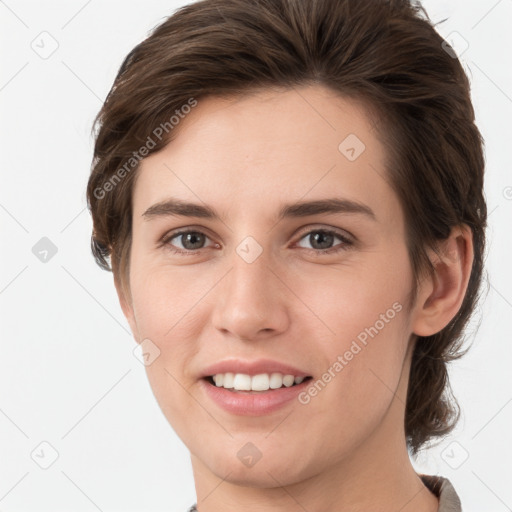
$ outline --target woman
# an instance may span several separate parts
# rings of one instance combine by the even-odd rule
[[[148,378],[163,414],[190,451],[198,503],[191,508],[200,512],[245,511],[361,510],[443,512],[462,510],[457,493],[447,478],[416,473],[410,460],[424,445],[452,431],[459,416],[450,398],[446,363],[460,356],[461,335],[477,302],[482,273],[487,211],[483,193],[484,164],[481,135],[475,125],[467,78],[460,64],[420,7],[404,0],[202,0],[179,9],[128,55],[98,116],[93,167],[88,186],[88,200],[94,223],[92,248],[99,265],[112,271],[120,302],[136,341],[142,345]]]

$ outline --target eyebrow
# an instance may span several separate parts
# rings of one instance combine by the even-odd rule
[[[374,221],[377,221],[376,216],[372,209],[368,206],[362,203],[356,201],[340,198],[330,198],[321,200],[305,201],[286,204],[282,206],[278,214],[277,219],[279,221],[285,218],[298,218],[321,214],[360,214],[365,216]],[[150,206],[141,216],[148,220],[159,217],[176,216],[194,217],[215,220],[221,220],[219,213],[211,206],[188,202],[177,199],[171,198]]]

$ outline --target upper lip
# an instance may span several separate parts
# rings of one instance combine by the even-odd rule
[[[251,361],[239,359],[227,359],[208,366],[202,371],[201,378],[203,378],[223,373],[237,373],[246,374],[252,376],[265,373],[280,373],[284,375],[291,375],[301,377],[306,377],[311,376],[307,372],[287,364],[282,363],[278,361],[267,359],[260,359]]]

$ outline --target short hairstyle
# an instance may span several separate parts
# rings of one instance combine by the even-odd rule
[[[452,228],[465,223],[472,229],[474,258],[467,289],[460,310],[443,330],[428,337],[415,336],[405,414],[405,432],[408,449],[414,455],[430,440],[450,433],[460,418],[460,409],[450,389],[446,364],[464,355],[462,334],[478,301],[483,269],[487,209],[483,191],[484,166],[483,139],[475,123],[469,81],[457,56],[438,33],[420,2],[398,0],[202,0],[179,8],[128,54],[95,121],[95,148],[86,197],[93,218],[92,251],[99,266],[111,271],[130,301],[129,266],[132,237],[132,195],[141,156],[157,152],[173,140],[179,126],[169,121],[205,97],[241,98],[264,89],[286,90],[299,86],[322,84],[345,98],[362,103],[378,124],[378,136],[386,149],[386,177],[398,197],[406,221],[406,243],[414,278],[410,305],[415,301],[420,280],[434,270],[426,249],[438,250],[437,243],[447,238]]]

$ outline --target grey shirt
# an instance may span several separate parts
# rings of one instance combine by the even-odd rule
[[[438,512],[462,512],[461,502],[454,488],[449,480],[441,476],[418,474],[425,485],[432,493],[438,497],[439,501],[439,505]]]
[[[455,490],[450,481],[446,478],[440,476],[419,474],[421,479],[425,485],[439,500],[439,505],[438,512],[462,512],[461,503]],[[198,512],[195,504],[189,508],[187,512]]]

